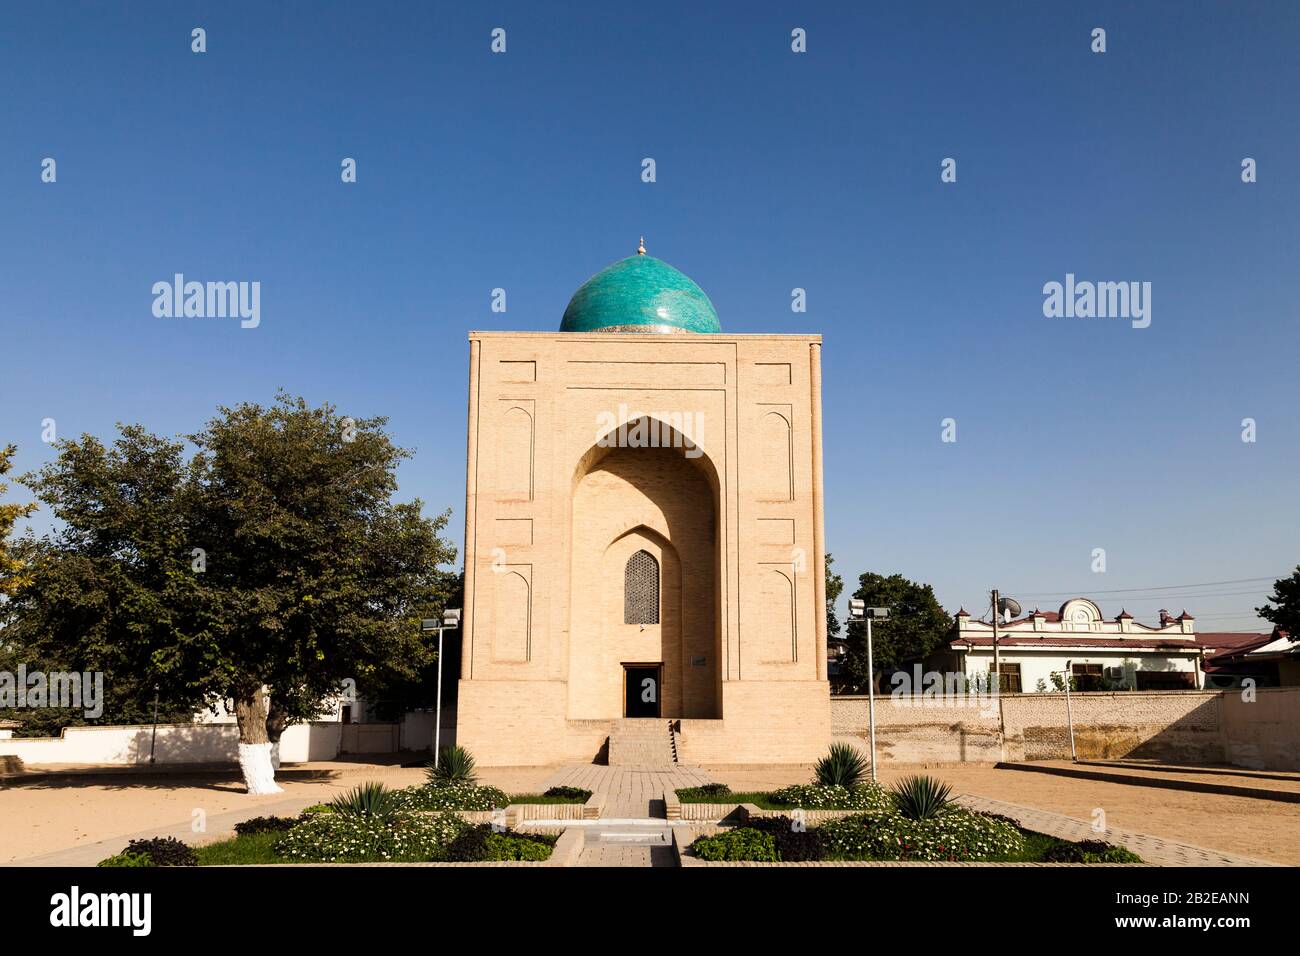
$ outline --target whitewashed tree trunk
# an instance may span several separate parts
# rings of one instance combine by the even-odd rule
[[[272,743],[245,744],[241,742],[238,746],[240,766],[249,794],[270,794],[284,792],[282,788],[275,783],[275,769],[272,759]]]
[[[264,688],[259,688],[256,692],[234,702],[240,740],[238,750],[240,766],[249,794],[270,794],[284,792],[275,782],[276,756],[272,752],[279,749],[269,738],[267,723],[268,706]]]

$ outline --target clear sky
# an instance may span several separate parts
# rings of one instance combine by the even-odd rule
[[[554,330],[570,295],[590,274],[634,251],[637,238],[704,287],[728,331],[824,333],[827,544],[846,579],[868,569],[931,582],[947,607],[983,612],[990,587],[1052,610],[1069,594],[1095,595],[1107,615],[1189,609],[1203,630],[1253,629],[1268,580],[1300,564],[1300,343],[1296,291],[1300,262],[1300,6],[1296,3],[912,3],[904,4],[506,3],[228,3],[6,4],[0,12],[0,440],[17,442],[20,473],[51,458],[41,420],[54,417],[60,435],[111,435],[115,421],[138,421],[165,435],[193,431],[222,403],[272,399],[278,386],[357,416],[386,414],[398,442],[417,451],[401,473],[402,495],[453,509],[452,536],[462,538],[468,329]],[[151,286],[179,272],[192,279],[260,281],[262,323],[154,317]],[[1151,282],[1151,324],[1043,316],[1043,286],[1070,273],[1082,280]],[[358,182],[340,182],[342,158],[357,159]],[[957,159],[957,183],[939,181],[943,158]],[[507,313],[489,311],[494,287],[507,289]],[[207,53],[191,53],[193,27],[207,29]],[[807,289],[807,313],[790,311],[793,287]],[[807,54],[790,51],[793,28],[807,30]],[[1092,28],[1106,28],[1106,53],[1090,52]],[[1242,158],[1257,160],[1258,182],[1242,183]],[[41,182],[43,158],[57,160],[57,183]],[[494,27],[506,29],[506,53],[489,51]],[[656,159],[657,182],[641,182],[642,158]],[[956,419],[957,442],[941,442],[941,420]],[[1257,442],[1241,441],[1245,417],[1257,420]],[[1093,573],[1093,548],[1106,549],[1106,573]]]

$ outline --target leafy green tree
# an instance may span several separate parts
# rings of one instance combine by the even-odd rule
[[[35,504],[0,503],[0,597],[11,595],[17,587],[24,582],[22,561],[11,552],[9,541],[16,523],[30,514],[37,508]],[[12,469],[12,458],[17,449],[12,444],[0,450],[0,479]],[[4,481],[0,480],[0,497],[6,493],[8,486]]]
[[[270,408],[248,403],[221,409],[202,431],[188,437],[196,452],[186,461],[183,446],[129,425],[109,450],[90,437],[59,443],[59,458],[26,480],[64,526],[32,549],[42,570],[31,587],[18,589],[10,618],[26,646],[97,659],[115,679],[134,674],[141,685],[159,684],[172,701],[232,706],[239,728],[241,763],[250,792],[275,792],[270,750],[287,726],[316,717],[350,677],[361,688],[378,675],[415,677],[434,657],[429,640],[419,632],[419,618],[447,598],[454,576],[438,567],[455,560],[455,548],[441,537],[450,513],[425,519],[422,502],[394,503],[397,464],[410,453],[392,444],[382,417],[355,421],[339,415],[333,406],[309,407],[304,400],[281,394]]]
[[[153,683],[160,684],[160,719],[190,719],[203,698],[196,688],[184,685],[168,662],[169,648],[179,645],[192,577],[176,543],[183,535],[176,526],[176,490],[182,485],[181,446],[155,438],[131,426],[110,450],[91,437],[59,443],[60,457],[38,476],[23,476],[62,523],[59,529],[39,539],[29,535],[16,542],[13,555],[23,565],[22,581],[0,608],[4,639],[0,648],[0,669],[12,671],[25,664],[29,670],[99,672],[105,674],[102,723],[136,723],[152,719]],[[83,710],[45,708],[8,711],[5,716],[18,721],[23,736],[57,734],[61,727],[87,723]]]
[[[930,585],[922,585],[895,574],[888,577],[869,572],[861,575],[853,598],[862,599],[867,607],[889,607],[889,620],[873,625],[873,661],[877,674],[887,668],[904,666],[922,660],[951,634],[953,620],[939,604]],[[865,623],[850,622],[847,631],[847,652],[841,664],[838,690],[845,692],[864,692],[873,676],[868,671]]]
[[[1289,635],[1291,641],[1300,641],[1300,565],[1289,577],[1275,581],[1272,594],[1264,606],[1255,609],[1258,614]]]
[[[844,585],[842,577],[831,570],[834,560],[832,554],[825,554],[825,585],[827,628],[827,638],[837,638],[843,627],[837,618],[836,604],[843,590]]]

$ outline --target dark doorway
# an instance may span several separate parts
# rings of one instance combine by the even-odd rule
[[[661,681],[662,663],[651,664],[624,664],[625,672],[625,718],[656,718],[661,715],[660,704],[662,693]]]

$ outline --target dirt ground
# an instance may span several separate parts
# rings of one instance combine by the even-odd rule
[[[182,776],[146,779],[81,777],[0,789],[0,864],[141,831],[187,823],[197,809],[210,816],[268,806],[264,812],[293,813],[373,778],[395,788],[422,782],[422,769],[341,764],[310,765],[335,774],[327,779],[297,779],[282,774],[283,794],[248,797],[236,776]],[[977,766],[924,768],[885,766],[880,781],[887,785],[907,774],[922,771],[946,781],[957,791],[1047,810],[1090,822],[1097,807],[1106,812],[1106,824],[1199,846],[1300,866],[1300,804],[1208,793],[1189,792]],[[811,779],[811,767],[735,768],[707,768],[712,776],[738,791],[766,790]],[[481,781],[511,793],[536,792],[557,767],[495,768],[481,770]],[[1212,776],[1175,775],[1233,785],[1261,786],[1260,778],[1229,772]],[[1277,789],[1295,789],[1282,780]]]
[[[1107,825],[1199,846],[1291,865],[1300,865],[1300,803],[1175,790],[1073,778],[986,766],[947,766],[928,769],[915,767],[883,765],[879,781],[886,786],[906,775],[922,772],[948,782],[956,793],[967,793],[1055,812],[1085,821],[1093,821],[1093,810],[1101,808]],[[810,780],[811,768],[709,768],[711,775],[737,792],[764,790]],[[1258,788],[1262,782],[1255,775],[1226,773],[1213,775],[1171,774],[1163,776]],[[1295,790],[1294,782],[1277,781],[1277,789]]]
[[[141,831],[185,823],[200,809],[210,818],[223,813],[265,806],[272,808],[263,812],[284,815],[329,799],[367,780],[378,780],[393,788],[422,784],[425,775],[421,769],[363,765],[313,764],[313,768],[328,768],[338,775],[327,779],[297,779],[282,774],[278,781],[285,793],[249,797],[237,775],[200,777],[179,775],[142,780],[125,777],[73,777],[0,789],[0,864]],[[497,786],[509,793],[535,792],[555,768],[493,768],[480,771],[480,783]]]

